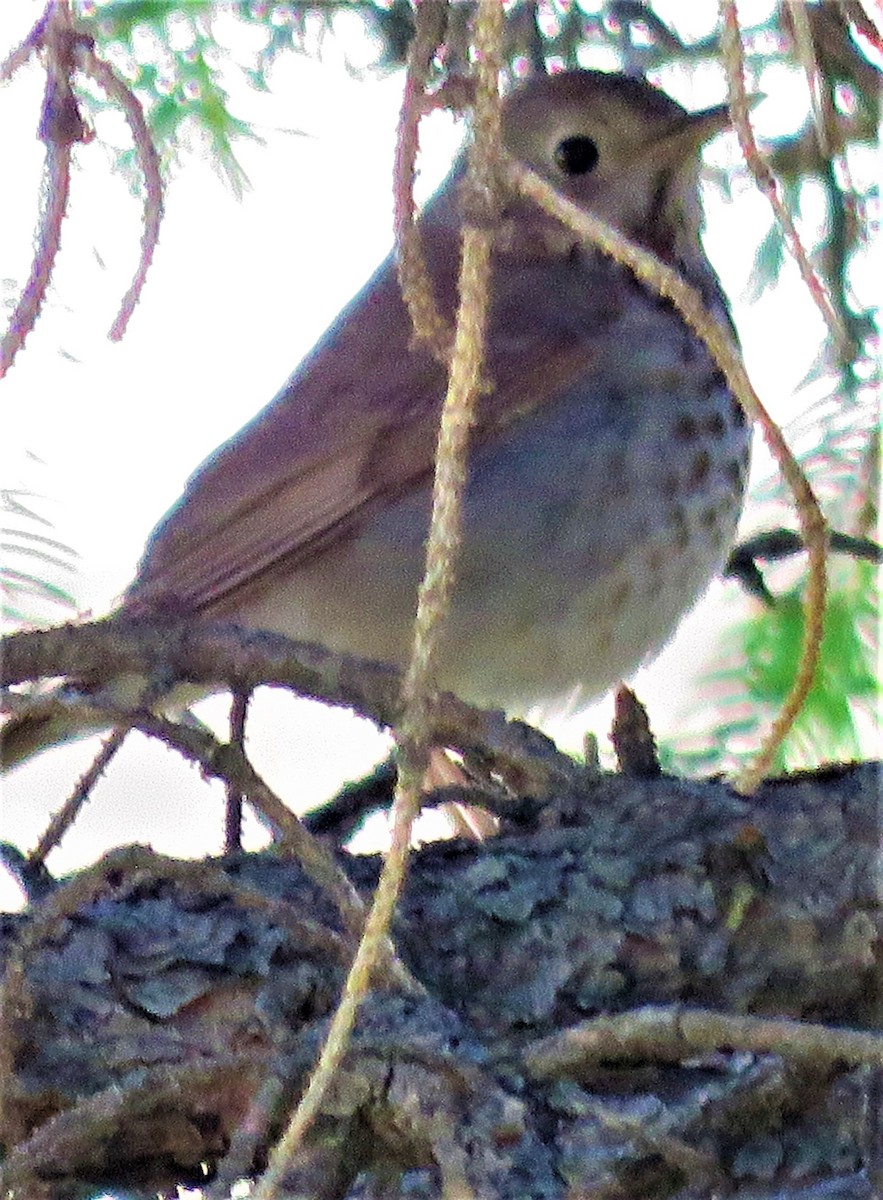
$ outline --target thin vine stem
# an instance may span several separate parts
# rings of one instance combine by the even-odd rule
[[[750,419],[758,423],[769,448],[795,498],[797,514],[808,555],[808,576],[805,606],[806,617],[801,658],[792,687],[759,750],[733,782],[736,789],[746,794],[755,790],[767,774],[777,752],[798,715],[811,687],[819,658],[823,629],[827,580],[827,524],[805,474],[790,450],[782,433],[754,391],[740,355],[728,331],[709,314],[700,294],[677,273],[649,252],[631,243],[605,222],[561,196],[551,185],[518,161],[506,159],[506,177],[515,190],[544,209],[585,240],[628,267],[641,280],[674,305],[685,321],[702,339]]]
[[[459,301],[447,392],[443,406],[437,449],[432,511],[424,577],[420,587],[411,658],[403,686],[404,713],[397,735],[399,774],[394,802],[392,838],[361,939],[314,1073],[255,1191],[253,1200],[272,1200],[301,1141],[318,1114],[327,1091],[348,1050],[359,1007],[369,991],[374,970],[388,942],[388,932],[406,872],[414,820],[419,810],[423,773],[427,762],[434,663],[440,631],[448,610],[461,534],[461,504],[466,475],[468,439],[474,405],[480,389],[488,304],[493,224],[488,220],[463,225]],[[492,207],[496,196],[495,171],[500,145],[499,75],[502,67],[503,9],[498,0],[479,0],[475,21],[476,84],[474,141],[469,153],[466,186],[473,203],[468,211],[473,220],[482,199]],[[414,95],[407,95],[406,103],[416,103]]]

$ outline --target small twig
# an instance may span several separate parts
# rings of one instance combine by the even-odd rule
[[[57,846],[73,824],[97,783],[122,746],[131,729],[126,723],[113,730],[105,740],[99,752],[78,782],[69,798],[55,815],[30,856],[35,863],[42,863],[51,851]],[[156,702],[162,699],[168,689],[166,683],[162,681],[162,672],[153,677],[154,681],[142,685],[139,696],[133,703],[133,711],[151,707]]]
[[[390,757],[380,764],[366,777],[346,784],[330,801],[303,815],[302,819],[306,827],[316,836],[333,838],[336,845],[342,845],[351,835],[367,814],[378,808],[387,808],[391,803],[395,787],[396,771],[394,759]]]
[[[525,1067],[537,1079],[584,1076],[600,1063],[620,1060],[678,1062],[697,1055],[724,1050],[779,1054],[788,1060],[830,1066],[841,1063],[851,1066],[883,1067],[883,1035],[788,1019],[733,1014],[676,1005],[669,1007],[648,1006],[617,1015],[598,1017],[528,1045],[524,1055]]]
[[[657,751],[656,742],[651,729],[646,709],[633,690],[621,684],[615,693],[615,714],[610,736],[615,752],[620,773],[633,778],[654,778],[662,773]]]
[[[116,728],[105,740],[99,753],[78,781],[72,793],[54,816],[28,857],[29,866],[42,865],[49,854],[60,842],[73,824],[96,784],[121,747],[129,731],[127,728]]]
[[[231,854],[241,850],[242,818],[242,792],[234,785],[228,782],[226,793],[224,841],[224,854]],[[230,743],[244,759],[245,756],[245,728],[250,692],[236,690],[232,695],[230,718]]]
[[[805,551],[804,539],[799,532],[782,528],[760,533],[734,547],[729,555],[722,574],[734,579],[742,585],[747,592],[768,606],[775,605],[775,598],[769,590],[762,574],[756,563],[757,558],[776,562]],[[852,536],[832,530],[829,534],[829,549],[833,552],[844,553],[858,560],[883,563],[883,547],[869,538]]]

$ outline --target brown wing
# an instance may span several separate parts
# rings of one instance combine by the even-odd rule
[[[442,372],[427,354],[408,353],[408,330],[392,269],[386,265],[327,333],[273,402],[215,453],[191,477],[182,496],[153,533],[125,604],[131,610],[164,606],[189,611],[204,609],[261,573],[281,557],[309,553],[316,539],[327,539],[331,530],[343,534],[382,480],[368,478],[363,467],[376,439],[409,433],[409,413],[399,410],[400,397],[426,401],[438,394]]]
[[[389,260],[341,315],[275,400],[197,470],[180,500],[155,530],[125,603],[129,612],[160,608],[181,611],[208,610],[283,563],[287,571],[353,530],[378,505],[423,483],[431,472],[445,375],[427,351],[410,349],[411,328]],[[591,359],[591,339],[586,337],[587,272],[567,258],[555,264],[536,259],[496,273],[487,372],[494,385],[482,401],[477,437],[489,436],[516,411],[558,395],[585,372]],[[454,229],[442,224],[425,229],[428,255],[440,298],[453,310],[458,243]]]

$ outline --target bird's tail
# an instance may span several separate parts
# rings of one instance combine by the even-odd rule
[[[181,683],[158,695],[145,677],[136,673],[124,673],[98,685],[82,681],[76,685],[68,683],[30,701],[21,713],[12,715],[0,728],[0,773],[5,773],[45,750],[106,731],[113,726],[113,714],[140,708],[146,704],[172,719],[179,719],[190,707],[213,691],[204,685]]]
[[[60,692],[56,692],[29,706],[25,712],[9,717],[0,730],[0,770],[4,773],[22,764],[43,751],[106,730],[109,724],[107,714],[90,707],[81,695],[75,704]]]

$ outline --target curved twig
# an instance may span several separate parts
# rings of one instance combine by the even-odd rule
[[[141,104],[129,86],[116,73],[108,63],[98,58],[91,46],[79,48],[78,64],[83,72],[91,77],[122,110],[131,130],[135,151],[144,182],[145,202],[139,265],[108,335],[111,341],[121,340],[140,296],[158,241],[163,212],[163,189],[159,160]]]
[[[778,561],[805,551],[806,547],[804,540],[799,532],[783,528],[762,532],[740,543],[731,550],[723,571],[723,575],[734,579],[750,594],[768,606],[773,606],[776,600],[767,587],[756,560]],[[832,530],[829,534],[829,548],[831,552],[843,553],[855,559],[883,565],[883,546],[869,538],[852,536]]]
[[[750,121],[750,103],[745,82],[745,65],[736,0],[719,0],[722,25],[720,48],[728,85],[730,110],[733,126],[737,133],[745,161],[760,191],[768,198],[777,221],[811,295],[829,330],[842,351],[850,352],[851,340],[822,281],[812,267],[789,212],[781,199],[776,179],[760,152]]]
[[[759,751],[733,784],[738,790],[749,793],[758,786],[769,769],[777,751],[796,718],[811,687],[820,652],[827,585],[826,563],[827,531],[825,520],[808,480],[790,450],[783,435],[756,394],[729,331],[711,317],[700,294],[677,273],[643,248],[629,242],[607,223],[567,200],[540,176],[516,160],[506,158],[506,175],[514,189],[572,229],[577,235],[628,267],[639,279],[672,303],[686,322],[702,339],[750,419],[760,424],[765,439],[794,496],[809,558],[806,606],[806,619],[802,655],[792,688]]]
[[[414,199],[414,185],[419,144],[419,124],[424,111],[425,87],[431,61],[444,35],[448,4],[436,1],[418,5],[415,15],[415,35],[409,49],[403,97],[396,140],[393,195],[396,262],[400,289],[411,320],[415,344],[424,344],[443,365],[448,365],[453,334],[450,324],[439,309],[423,252]]]

